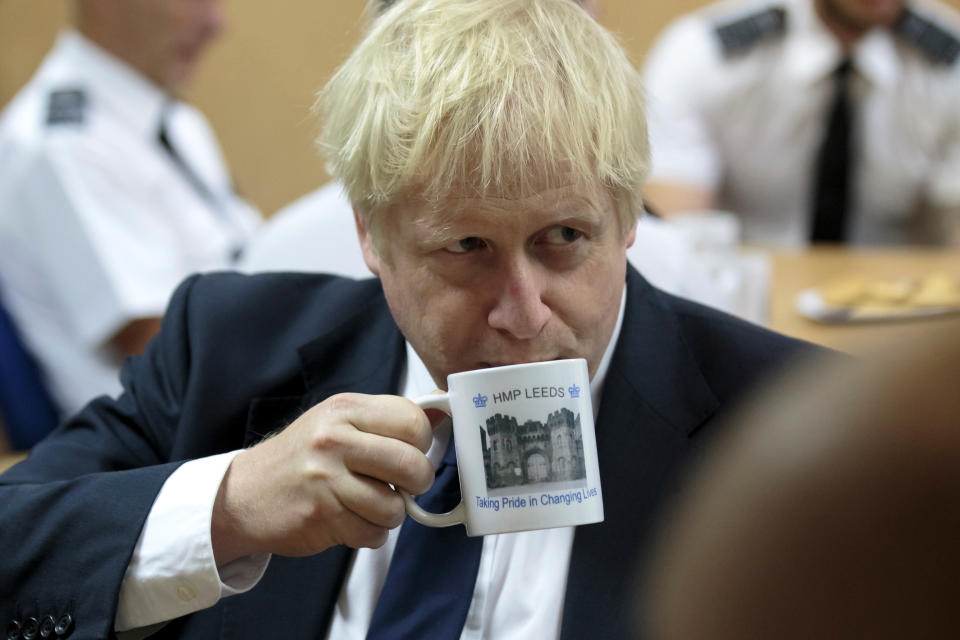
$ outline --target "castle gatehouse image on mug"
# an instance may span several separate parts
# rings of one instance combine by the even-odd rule
[[[586,470],[581,429],[580,414],[561,406],[543,416],[520,416],[498,413],[491,416],[479,427],[487,489],[491,496],[530,492],[542,487],[546,490],[580,487],[586,484]],[[580,391],[573,387],[572,392]]]
[[[480,426],[480,438],[483,448],[483,465],[487,478],[487,489],[493,493],[506,493],[492,490],[508,487],[522,487],[523,491],[530,491],[537,484],[562,482],[569,487],[584,483],[567,484],[572,480],[586,480],[587,474],[583,453],[583,436],[580,432],[580,415],[562,407],[541,420],[525,420],[521,425],[516,417],[498,413],[488,418],[486,428]]]

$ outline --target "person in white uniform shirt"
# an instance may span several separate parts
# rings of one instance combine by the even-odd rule
[[[176,284],[194,271],[224,268],[232,264],[259,221],[259,214],[236,194],[214,135],[201,112],[175,98],[175,92],[187,81],[210,40],[222,30],[223,16],[219,1],[169,0],[74,0],[72,20],[29,83],[15,97],[0,116],[0,294],[28,348],[38,360],[54,398],[66,416],[97,394],[118,392],[117,372],[124,356],[140,352],[159,327],[159,319]]]
[[[960,23],[955,13],[938,3],[897,0],[754,0],[715,4],[674,21],[657,40],[645,63],[653,168],[646,194],[653,206],[666,215],[680,211],[719,209],[733,211],[742,218],[746,242],[792,246],[821,241],[866,244],[946,244],[956,240],[960,194]]]

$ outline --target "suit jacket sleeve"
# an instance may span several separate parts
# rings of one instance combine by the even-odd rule
[[[187,329],[190,292],[195,279],[186,281],[174,295],[160,336],[152,342],[142,357],[129,359],[122,372],[123,394],[116,400],[101,396],[32,451],[29,458],[0,477],[0,512],[3,516],[0,543],[0,624],[36,618],[71,616],[72,638],[111,638],[120,583],[144,521],[164,481],[182,461],[171,461],[172,444],[189,372],[190,348]]]

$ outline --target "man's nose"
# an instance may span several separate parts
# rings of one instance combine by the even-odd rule
[[[507,333],[517,339],[526,340],[537,337],[549,320],[553,312],[542,300],[544,284],[535,266],[524,262],[506,267],[500,281],[496,300],[488,315],[488,323],[491,327]]]

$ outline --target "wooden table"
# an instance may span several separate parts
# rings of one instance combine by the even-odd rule
[[[921,277],[937,272],[944,272],[960,279],[960,251],[948,249],[895,248],[887,249],[817,248],[793,250],[771,250],[772,278],[768,324],[773,330],[857,355],[865,355],[877,346],[896,340],[909,339],[940,325],[955,324],[960,329],[960,315],[918,320],[861,324],[828,325],[808,320],[794,310],[794,299],[798,292],[824,283],[838,276],[849,275],[864,275],[872,278]]]

